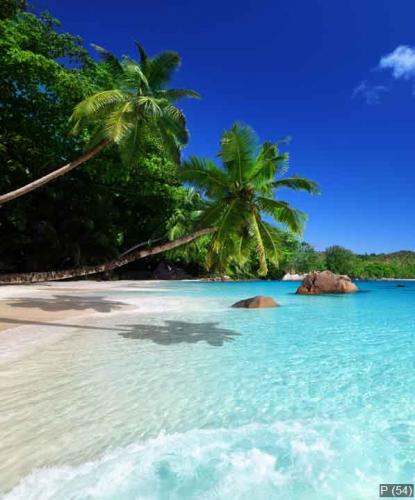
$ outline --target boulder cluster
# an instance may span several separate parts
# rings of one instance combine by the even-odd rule
[[[323,271],[321,272],[313,272],[306,275],[302,283],[295,293],[309,295],[337,293],[349,293],[356,292],[358,289],[356,285],[352,282],[351,278],[345,275],[341,275],[335,274],[330,271]]]
[[[321,272],[313,272],[306,275],[296,293],[306,295],[331,294],[337,294],[352,293],[358,291],[357,287],[348,276],[335,274],[330,271],[323,271]],[[231,306],[235,308],[246,308],[250,309],[257,308],[269,308],[278,307],[279,305],[272,297],[262,296],[253,297],[241,300]]]

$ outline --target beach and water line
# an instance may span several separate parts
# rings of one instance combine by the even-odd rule
[[[360,292],[354,295],[308,297],[295,295],[296,283],[288,282],[90,282],[86,281],[0,288],[0,492],[6,499],[129,498],[311,498],[378,498],[378,483],[415,481],[415,421],[413,417],[415,293],[413,281],[398,288],[395,282],[359,282]],[[229,307],[236,300],[258,294],[272,295],[282,306],[271,310],[237,310]]]

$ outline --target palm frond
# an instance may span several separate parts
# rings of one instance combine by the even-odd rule
[[[235,199],[230,200],[220,217],[216,225],[216,232],[213,234],[208,254],[213,258],[213,254],[219,255],[217,254],[223,253],[229,239],[238,232],[243,221],[241,218],[244,214],[241,210],[241,203],[239,199],[235,198]]]
[[[213,227],[217,226],[219,220],[220,220],[227,208],[228,204],[226,200],[221,200],[215,203],[207,203],[204,210],[201,213],[197,221],[197,226],[201,228],[204,227]]]
[[[286,153],[280,154],[276,144],[266,142],[262,146],[249,174],[249,179],[258,191],[268,195],[272,192],[272,183],[277,173],[282,172],[288,160],[288,154]]]
[[[292,207],[286,202],[273,200],[273,199],[262,197],[258,197],[258,205],[260,210],[270,215],[276,222],[284,225],[291,231],[296,234],[301,234],[303,230],[304,224],[308,217],[301,211]]]
[[[163,102],[151,96],[141,95],[136,98],[137,106],[142,109],[143,113],[149,117],[154,117],[156,118],[161,116],[163,112],[162,108]]]
[[[196,207],[200,207],[203,202],[201,197],[199,193],[193,188],[186,188],[184,196],[183,205],[187,207],[188,206],[192,207],[192,209],[195,209]]]
[[[215,268],[222,273],[233,275],[236,274],[252,275],[249,271],[249,266],[247,267],[251,260],[253,252],[255,251],[255,244],[253,238],[246,238],[237,233],[231,233],[221,246],[219,253],[212,252],[209,247],[210,252],[207,256],[208,266],[209,269]]]
[[[147,78],[140,65],[133,61],[128,58],[124,58],[122,65],[123,74],[122,77],[122,84],[128,88],[131,88],[134,92],[139,89],[149,90],[149,83]]]
[[[140,64],[143,66],[145,66],[148,59],[148,56],[145,50],[139,42],[136,41],[134,42],[137,48],[139,54],[140,60]]]
[[[319,194],[319,187],[317,183],[306,178],[301,177],[297,176],[292,176],[294,177],[289,177],[275,181],[271,184],[274,189],[287,188],[299,191],[303,191],[307,192],[311,194]]]
[[[126,135],[134,126],[133,117],[133,107],[132,102],[128,101],[117,107],[113,112],[109,113],[104,123],[104,133],[107,138],[117,144],[121,142]]]
[[[165,90],[163,89],[156,92],[156,95],[164,98],[170,102],[175,102],[181,99],[186,98],[192,98],[201,99],[201,95],[197,92],[191,89],[171,89]]]
[[[155,89],[163,87],[171,78],[174,72],[179,68],[181,61],[179,55],[175,52],[166,51],[147,61],[145,69],[147,78],[150,86]]]
[[[222,159],[227,169],[235,182],[242,183],[247,174],[250,170],[250,166],[254,160],[256,149],[257,139],[254,132],[250,127],[236,123],[232,128],[224,133],[221,140],[221,147],[219,155]]]
[[[238,238],[236,251],[235,255],[235,259],[232,259],[235,264],[241,269],[251,260],[253,253],[255,249],[255,241],[252,237],[247,237],[242,232]]]
[[[130,126],[128,133],[124,135],[124,136],[120,142],[120,150],[121,156],[123,163],[128,167],[132,166],[139,157],[144,150],[144,145],[145,141],[141,132],[143,124],[143,119],[140,117],[135,115],[135,117]]]
[[[168,119],[163,118],[157,121],[157,128],[166,153],[178,164],[180,163],[180,150],[181,146],[187,143],[188,139],[187,130],[180,130],[176,136],[176,132],[177,128],[174,124],[173,126]]]
[[[278,229],[269,224],[259,218],[257,218],[259,230],[260,231],[267,257],[271,263],[277,266],[280,258],[282,244],[281,233]]]
[[[189,133],[186,124],[185,116],[181,110],[172,105],[167,105],[163,104],[162,111],[162,118],[159,124],[174,137],[178,144],[182,145],[186,145],[189,140]]]
[[[272,178],[274,177],[276,169],[276,161],[280,158],[278,149],[276,145],[269,142],[264,142],[260,148],[256,160],[252,166],[252,175],[253,177],[259,173],[267,174],[267,177]]]
[[[185,213],[181,214],[174,214],[172,218],[169,221],[167,231],[167,235],[169,240],[173,240],[183,236],[187,233],[188,227],[186,222]]]
[[[175,161],[180,161],[180,148],[188,142],[189,136],[183,112],[171,104],[182,98],[191,97],[196,98],[200,97],[198,93],[189,89],[167,89],[166,85],[172,74],[180,65],[180,58],[176,52],[165,52],[153,58],[149,58],[144,49],[139,43],[135,42],[139,55],[140,63],[126,56],[120,60],[103,47],[93,45],[103,60],[111,69],[114,77],[112,83],[116,88],[99,92],[86,98],[76,106],[70,119],[74,134],[78,133],[86,126],[94,138],[106,138],[120,145],[122,158],[131,162],[138,156],[145,138],[140,136],[150,130],[152,135],[162,142],[167,154]]]
[[[96,44],[92,43],[91,45],[95,50],[100,55],[102,59],[109,67],[114,77],[117,77],[122,74],[122,67],[119,61],[116,56],[114,56],[111,52],[104,48]]]
[[[185,182],[191,183],[209,197],[214,197],[212,198],[223,196],[226,194],[228,187],[228,180],[226,174],[215,165],[212,161],[195,157],[191,157],[185,161],[179,171],[180,178]]]
[[[195,229],[203,212],[201,209],[204,205],[199,194],[193,189],[191,188],[179,193],[182,195],[180,204],[173,212],[172,216],[168,219],[167,224],[168,236],[170,240],[189,234]]]
[[[70,118],[70,121],[73,125],[73,133],[79,133],[83,125],[91,121],[92,120],[100,118],[100,112],[109,112],[115,107],[126,102],[126,97],[124,93],[117,89],[113,89],[99,92],[86,98],[75,106],[74,110]]]
[[[168,117],[175,122],[176,122],[179,127],[184,127],[186,123],[184,114],[183,113],[180,109],[170,104],[167,104],[165,98],[161,100],[165,104],[163,107],[163,116]]]
[[[248,262],[253,248],[251,239],[249,242],[239,234],[233,232],[228,235],[228,237],[221,245],[219,253],[216,255],[218,264],[219,262],[224,272],[228,272],[233,267],[243,267]]]
[[[259,267],[258,272],[260,276],[265,276],[268,272],[268,268],[266,258],[266,252],[263,241],[261,232],[258,225],[259,219],[258,215],[256,213],[252,213],[250,220],[250,225],[253,234],[253,238],[255,242],[256,252],[258,259],[259,263]]]

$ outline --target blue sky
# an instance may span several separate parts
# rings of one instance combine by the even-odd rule
[[[31,0],[36,6],[48,9],[63,22],[63,30],[81,35],[86,44],[97,43],[120,55],[135,55],[133,40],[138,39],[151,54],[169,48],[182,54],[183,64],[174,84],[199,90],[204,99],[183,104],[191,133],[191,142],[185,154],[216,155],[220,133],[237,120],[251,125],[262,140],[273,140],[290,134],[291,172],[308,176],[320,182],[322,194],[318,197],[280,192],[285,197],[310,215],[304,238],[321,250],[332,244],[340,244],[358,252],[381,252],[415,248],[415,214],[413,190],[415,182],[415,2],[411,0],[299,0],[177,1],[138,2],[131,0],[88,2],[84,0]]]

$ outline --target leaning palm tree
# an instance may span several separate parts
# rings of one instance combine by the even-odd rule
[[[139,244],[128,252],[107,263],[54,272],[40,272],[0,276],[0,284],[45,281],[78,277],[103,272],[108,272],[139,259],[175,249],[203,237],[210,237],[207,261],[208,268],[216,265],[219,269],[225,269],[229,261],[241,265],[256,252],[259,264],[259,275],[267,274],[267,259],[277,263],[280,251],[280,231],[278,224],[284,226],[297,235],[301,233],[306,217],[304,213],[290,206],[287,202],[277,199],[276,195],[281,188],[300,190],[313,194],[318,192],[317,183],[299,176],[280,178],[286,172],[288,157],[286,153],[279,153],[279,143],[265,143],[259,147],[254,133],[249,127],[235,124],[231,129],[223,134],[219,156],[222,160],[223,166],[219,168],[213,161],[191,158],[185,162],[179,171],[183,180],[190,183],[199,189],[205,203],[201,205],[197,204],[197,216],[193,222],[187,214],[185,221],[181,214],[177,214],[171,228],[177,228],[171,235],[173,240],[151,247],[144,248]],[[277,224],[276,226],[264,220],[264,214],[268,214]],[[181,234],[190,221],[189,234]],[[189,199],[191,207],[195,199]]]
[[[279,143],[265,143],[259,146],[255,135],[251,128],[236,123],[232,128],[223,134],[219,153],[223,166],[219,167],[212,161],[193,157],[185,162],[181,170],[181,179],[196,187],[208,200],[208,207],[198,222],[201,227],[215,227],[216,230],[211,239],[207,258],[207,268],[217,267],[221,271],[225,271],[231,263],[241,266],[256,253],[259,264],[258,274],[264,276],[268,273],[267,260],[278,265],[281,243],[281,225],[294,234],[301,234],[306,217],[304,213],[294,208],[288,203],[277,198],[278,189],[285,188],[305,191],[312,194],[318,193],[317,183],[305,178],[296,176],[280,178],[287,170],[288,154],[279,152]],[[268,215],[276,225],[264,220],[264,214]]]
[[[153,58],[149,57],[141,46],[137,44],[140,57],[139,63],[125,56],[120,61],[108,51],[98,46],[93,46],[101,55],[112,76],[113,88],[98,92],[86,98],[76,106],[70,119],[73,133],[78,134],[86,130],[92,130],[90,148],[78,158],[38,179],[20,188],[0,196],[0,205],[26,194],[65,174],[94,157],[109,144],[118,144],[123,160],[130,164],[143,149],[145,138],[149,128],[161,138],[165,147],[174,153],[189,140],[184,115],[174,104],[179,100],[186,97],[199,98],[198,92],[187,89],[169,89],[168,85],[173,73],[177,70],[181,62],[178,54],[174,52],[164,52]]]

